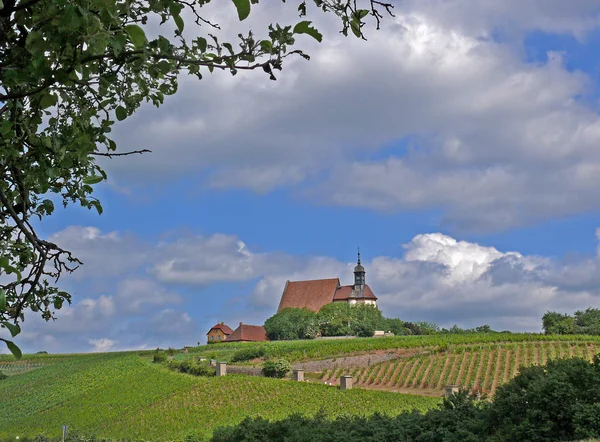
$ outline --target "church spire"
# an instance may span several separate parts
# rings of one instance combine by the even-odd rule
[[[365,273],[366,273],[364,268],[361,264],[360,253],[360,249],[358,249],[358,255],[357,264],[354,269],[354,289],[358,291],[363,289],[365,285]]]

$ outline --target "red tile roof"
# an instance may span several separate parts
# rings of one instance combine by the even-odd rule
[[[240,326],[227,337],[226,342],[239,341],[266,341],[268,340],[264,326],[249,325],[240,323]]]
[[[353,286],[352,285],[348,286],[341,286],[336,292],[334,297],[334,301],[343,300],[347,300],[351,295],[353,290]],[[368,284],[366,284],[363,292],[361,296],[356,299],[362,299],[377,300],[377,298],[372,291]]]
[[[233,333],[233,330],[228,326],[224,324],[220,323],[217,324],[211,328],[207,334],[208,335],[212,330],[216,329],[220,329],[225,335],[229,335]]]
[[[340,284],[338,278],[327,279],[287,282],[279,305],[278,312],[285,308],[307,308],[316,312],[320,310],[323,306],[332,302],[336,291]]]

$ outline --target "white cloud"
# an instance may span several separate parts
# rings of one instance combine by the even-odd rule
[[[187,234],[154,245],[140,241],[155,262],[145,262],[121,282],[113,282],[112,289],[75,298],[73,306],[66,306],[58,312],[56,321],[45,322],[38,317],[29,315],[18,341],[28,351],[88,351],[92,348],[116,350],[138,348],[175,347],[194,344],[202,339],[204,329],[218,320],[235,326],[239,321],[261,323],[275,312],[286,280],[295,280],[339,277],[342,284],[351,284],[353,263],[326,256],[296,256],[275,252],[255,252],[236,236],[219,234],[206,236]],[[368,282],[378,297],[384,315],[413,321],[426,320],[448,327],[456,323],[464,328],[487,324],[498,330],[540,331],[542,314],[547,310],[569,312],[600,305],[600,249],[597,256],[581,257],[563,261],[541,256],[531,256],[464,241],[439,233],[419,234],[399,248],[396,256],[363,256]],[[223,297],[206,298],[206,309],[190,308],[190,297],[203,296],[203,291],[211,284],[225,284]],[[104,247],[102,242],[112,243],[117,234],[109,235],[95,231],[84,237],[96,250],[111,254],[117,250]],[[179,292],[182,283],[194,288],[188,292]],[[600,231],[596,231],[596,239],[600,241]],[[125,248],[130,245],[124,241],[121,246]],[[145,277],[134,276],[145,273]]]
[[[281,74],[279,82],[270,82],[261,72],[241,73],[234,78],[224,74],[208,76],[201,82],[183,78],[179,92],[159,110],[144,108],[116,131],[123,148],[148,147],[153,154],[109,163],[119,182],[169,179],[189,172],[207,179],[202,185],[220,189],[244,187],[262,193],[284,186],[311,190],[302,194],[318,202],[390,211],[441,208],[445,223],[459,230],[492,231],[598,208],[596,189],[598,185],[600,122],[597,113],[577,100],[590,91],[590,80],[584,73],[567,71],[559,54],[550,54],[547,63],[528,63],[522,59],[521,47],[480,37],[512,23],[518,30],[537,29],[581,35],[599,23],[598,2],[583,0],[572,2],[532,0],[506,2],[454,0],[442,3],[430,0],[398,3],[396,19],[388,19],[382,31],[369,31],[369,42],[337,36],[337,24],[328,17],[318,16],[327,39],[319,46],[307,38],[302,44],[312,55],[311,61],[293,60]],[[293,22],[295,16],[279,5],[255,8],[251,25],[259,29],[276,17]],[[370,155],[402,139],[410,143],[406,154],[390,153],[369,161]],[[226,10],[213,12],[224,26],[236,23]]]
[[[88,340],[89,344],[93,346],[93,352],[105,352],[109,351],[113,349],[116,343],[115,341],[106,338],[103,338],[99,339],[92,339]]]

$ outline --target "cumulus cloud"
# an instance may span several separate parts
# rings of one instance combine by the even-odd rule
[[[112,289],[75,298],[72,306],[66,306],[57,313],[58,320],[47,322],[29,315],[19,342],[29,351],[99,351],[105,347],[114,350],[191,345],[201,340],[205,330],[217,321],[225,321],[234,327],[240,321],[260,324],[275,312],[286,281],[340,277],[341,284],[352,284],[354,263],[326,256],[299,256],[267,251],[256,252],[235,235],[196,235],[190,233],[154,244],[131,237],[144,245],[152,259],[142,264],[128,278],[113,281]],[[495,330],[540,331],[542,313],[548,310],[571,312],[600,304],[600,254],[564,260],[500,250],[438,233],[417,234],[409,243],[398,246],[398,253],[393,256],[362,256],[367,272],[367,281],[379,299],[379,305],[385,315],[412,321],[428,320],[445,327],[457,324],[467,328],[489,323]],[[84,239],[98,250],[113,254],[115,250],[104,247],[101,242],[112,243],[117,235],[98,231]],[[205,291],[217,284],[220,297],[207,296]],[[192,308],[190,303],[193,298],[197,304]],[[214,256],[214,261],[201,256]]]
[[[111,350],[116,345],[115,341],[106,338],[103,338],[99,339],[91,339],[88,341],[92,346],[93,344],[93,351],[96,352],[106,352]]]
[[[126,148],[149,147],[154,153],[107,164],[119,181],[167,180],[182,174],[194,174],[204,179],[199,185],[218,189],[249,188],[259,193],[290,185],[311,201],[388,211],[442,209],[444,222],[456,231],[494,231],[598,208],[596,193],[600,168],[600,153],[596,147],[600,134],[600,117],[577,98],[590,92],[590,79],[583,73],[566,70],[560,54],[550,53],[546,62],[525,62],[519,45],[489,37],[500,29],[535,30],[583,35],[600,24],[599,4],[591,0],[572,2],[534,0],[501,2],[465,0],[435,1],[406,1],[396,5],[396,18],[386,20],[382,31],[369,31],[369,42],[338,36],[338,22],[318,13],[316,21],[327,37],[321,45],[305,38],[301,46],[311,54],[311,61],[292,60],[276,82],[271,82],[260,72],[250,72],[231,77],[226,74],[209,76],[200,82],[183,78],[179,94],[169,99],[162,109],[144,108],[116,130],[119,143]],[[274,20],[292,23],[296,18],[293,8],[263,4],[253,9],[250,26],[259,30]],[[227,8],[210,11],[229,33],[237,18]],[[400,143],[403,153],[384,150]]]

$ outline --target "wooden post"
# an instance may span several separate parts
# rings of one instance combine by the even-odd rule
[[[293,377],[294,381],[304,382],[304,370],[302,369],[294,369],[293,372]]]
[[[345,375],[340,378],[340,389],[343,390],[347,390],[352,389],[353,385],[353,380],[352,376],[346,375]]]
[[[227,371],[226,368],[226,363],[224,362],[219,362],[217,363],[216,376],[225,376]]]

